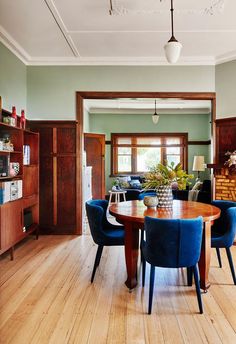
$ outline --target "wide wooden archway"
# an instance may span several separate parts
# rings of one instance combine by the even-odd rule
[[[211,142],[213,162],[215,161],[215,130],[216,108],[216,92],[128,92],[90,91],[85,91],[79,92],[79,90],[76,94],[76,108],[77,130],[77,145],[76,149],[77,161],[77,177],[76,181],[77,195],[77,221],[78,227],[77,234],[82,234],[82,165],[83,143],[83,135],[84,131],[83,118],[83,111],[84,103],[83,105],[85,99],[105,99],[128,98],[161,98],[165,99],[170,98],[176,98],[186,100],[207,100],[211,101]]]

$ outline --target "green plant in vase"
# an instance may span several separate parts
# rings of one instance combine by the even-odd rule
[[[150,170],[145,176],[146,181],[144,185],[145,189],[155,189],[159,200],[158,206],[168,208],[172,207],[173,203],[172,186],[173,183],[177,183],[180,190],[184,190],[190,183],[190,179],[194,178],[193,174],[189,174],[182,169],[181,163],[179,163],[175,166],[174,162],[171,162],[170,165],[160,163],[150,168]]]

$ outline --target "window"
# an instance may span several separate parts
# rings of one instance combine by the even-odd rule
[[[184,133],[179,133],[171,134],[173,133],[157,134],[154,133],[150,134],[111,134],[111,155],[112,153],[111,161],[112,175],[123,174],[131,174],[147,172],[150,166],[152,166],[160,162],[164,163],[166,160],[169,165],[172,161],[176,164],[180,162],[182,164],[183,168],[187,170],[187,148],[188,134]]]

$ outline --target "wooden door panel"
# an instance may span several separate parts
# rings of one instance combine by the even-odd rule
[[[9,202],[1,206],[1,249],[3,248],[10,247],[16,243],[18,241],[24,237],[23,226],[22,200],[20,199],[18,200],[13,202]]]
[[[47,154],[51,154],[53,151],[53,139],[52,141],[53,135],[53,128],[49,128],[48,127],[44,128],[40,128],[36,130],[40,133],[40,145],[39,143],[40,151],[40,155]]]
[[[41,157],[40,162],[40,226],[52,226],[53,224],[53,173],[52,175],[53,167],[53,158],[44,156],[45,157]]]
[[[76,138],[76,128],[57,128],[57,132],[56,136],[57,140],[57,152],[58,154],[71,153],[75,153],[76,151],[76,144],[75,146]]]
[[[76,170],[76,158],[68,156],[69,157],[58,157],[57,160],[57,222],[58,226],[70,226],[76,223],[76,190],[75,186]]]
[[[92,166],[92,195],[93,199],[105,199],[105,167],[104,163],[105,147],[105,135],[101,134],[93,134],[89,133],[84,135],[84,148],[86,152],[87,166]]]

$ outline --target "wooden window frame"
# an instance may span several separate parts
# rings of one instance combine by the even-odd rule
[[[137,171],[137,154],[136,152],[138,147],[161,147],[161,158],[163,163],[165,156],[165,148],[172,147],[181,147],[181,162],[184,170],[188,171],[188,133],[111,133],[111,176],[116,176],[121,174],[124,175],[140,174],[145,173]],[[131,172],[118,172],[118,147],[131,147]],[[159,145],[137,145],[136,140],[140,137],[146,137],[144,138],[152,137],[156,137],[161,138],[162,143]],[[178,137],[182,140],[181,144],[171,145],[167,145],[162,141],[169,137]],[[131,145],[125,144],[117,144],[117,139],[122,137],[127,137],[131,138]]]

